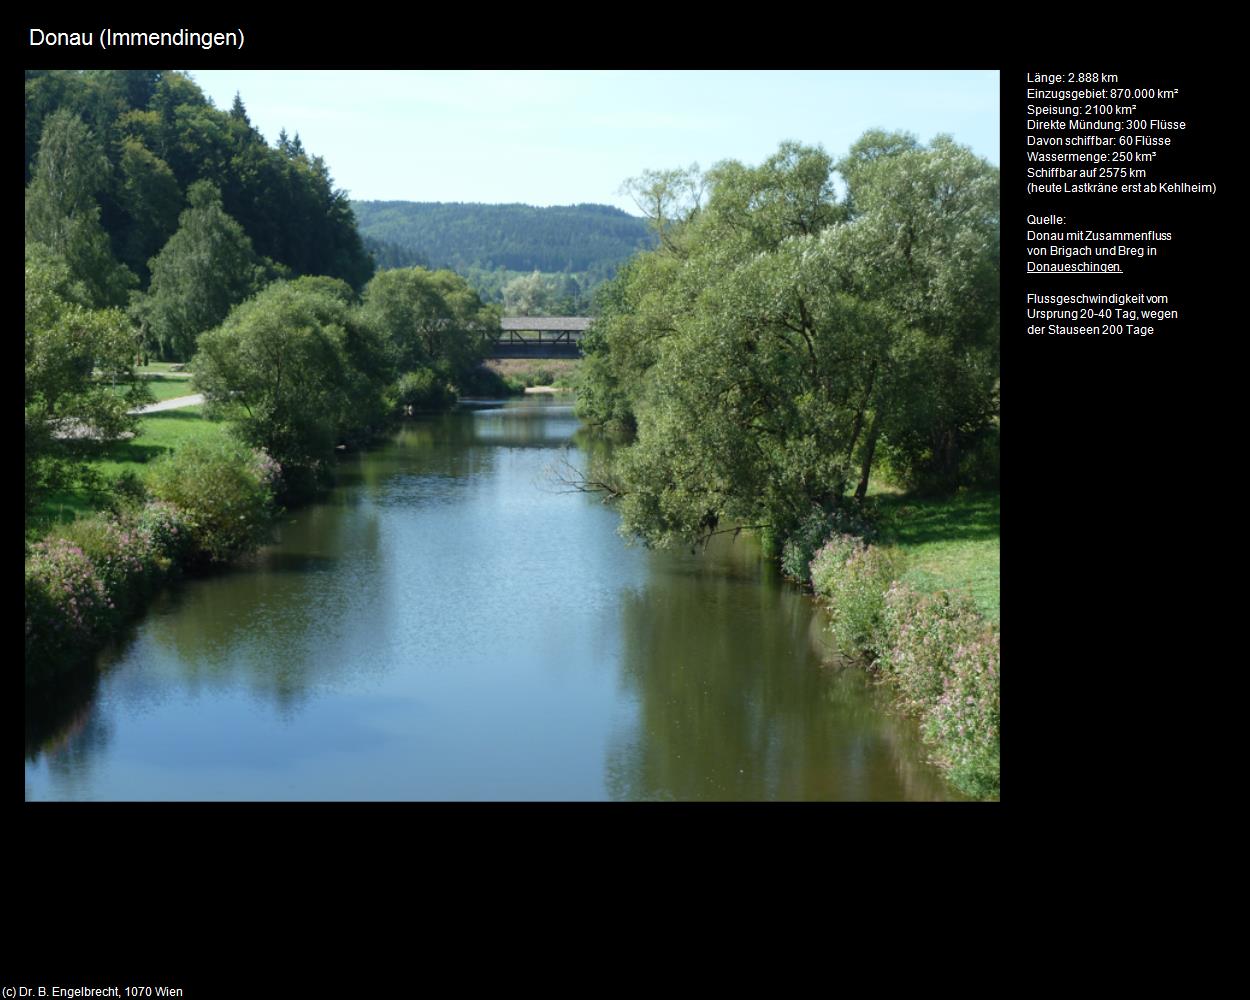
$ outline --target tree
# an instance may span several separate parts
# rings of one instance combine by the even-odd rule
[[[962,456],[991,432],[997,413],[999,330],[999,171],[946,136],[938,136],[926,147],[906,133],[869,132],[837,166],[846,179],[852,206],[851,223],[839,233],[839,274],[859,295],[887,304],[903,323],[921,333],[911,368],[899,374],[892,399],[875,402],[858,493],[865,493],[875,443],[882,437],[894,472],[909,485],[949,490],[958,482]]]
[[[243,229],[223,209],[219,190],[209,182],[196,182],[188,192],[189,206],[180,216],[178,229],[150,264],[152,277],[149,293],[137,310],[145,324],[148,336],[164,356],[186,360],[195,352],[196,339],[202,332],[222,322],[232,306],[254,292],[264,280],[265,269]]]
[[[369,329],[351,303],[353,293],[344,283],[327,278],[302,278],[296,281],[274,283],[250,300],[235,308],[221,326],[202,335],[193,364],[196,385],[205,393],[212,408],[236,420],[236,430],[246,443],[264,450],[281,465],[287,486],[316,477],[324,471],[336,444],[379,425],[387,412],[381,395],[392,374],[380,339]]]
[[[380,272],[370,281],[363,294],[363,315],[389,345],[396,371],[403,373],[429,368],[439,372],[456,385],[467,378],[486,356],[494,333],[500,328],[498,308],[486,305],[462,277],[448,270],[430,271],[418,267]]]
[[[237,90],[230,110],[230,116],[248,126],[252,125],[247,114],[245,106],[240,94]]]
[[[74,278],[83,284],[95,305],[123,305],[128,289],[136,283],[133,275],[113,258],[107,235],[100,225],[100,206],[95,196],[108,185],[110,169],[106,156],[91,131],[74,112],[63,109],[52,114],[44,125],[31,181],[25,195],[25,232],[27,241],[41,243],[67,263]]]
[[[940,136],[928,150],[904,136],[869,135],[844,163],[854,209],[837,202],[832,182],[833,161],[823,150],[786,143],[758,168],[722,162],[699,181],[686,172],[650,173],[633,186],[650,194],[662,245],[635,258],[601,296],[601,315],[586,342],[579,411],[594,422],[635,422],[638,439],[618,453],[614,491],[620,494],[623,528],[657,545],[746,525],[784,539],[815,506],[828,511],[845,502],[850,489],[862,500],[883,442],[914,463],[930,457],[918,443],[971,426],[992,412],[997,354],[997,174],[992,167]],[[682,200],[671,192],[700,190],[706,183],[707,200]]]
[[[505,313],[514,316],[537,316],[550,315],[556,296],[554,282],[542,275],[537,269],[532,274],[519,276],[513,279],[504,286],[502,291]]]
[[[145,282],[149,277],[148,262],[166,243],[176,230],[183,200],[181,191],[170,167],[135,138],[122,139],[120,203],[127,217],[118,235],[119,254],[124,263]]]
[[[136,341],[123,313],[115,309],[92,309],[87,291],[73,277],[67,264],[45,246],[28,243],[25,249],[25,505],[27,517],[49,491],[87,482],[84,455],[98,447],[96,440],[110,440],[135,425],[127,410],[150,398],[132,372]],[[113,391],[118,384],[124,392]]]

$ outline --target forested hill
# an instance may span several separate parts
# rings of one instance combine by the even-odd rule
[[[397,201],[352,201],[360,233],[382,267],[424,264],[461,271],[502,269],[513,272],[585,273],[602,279],[640,248],[648,248],[653,244],[645,221],[610,206],[587,204],[547,207],[518,204],[432,203]]]
[[[236,244],[247,238],[246,252],[276,276],[330,275],[361,289],[373,273],[373,264],[362,246],[345,192],[335,189],[327,163],[283,130],[272,147],[250,123],[241,95],[229,110],[217,109],[192,79],[182,73],[139,70],[57,71],[26,71],[25,122],[26,238],[64,257],[76,279],[97,290],[100,304],[126,304],[129,290],[148,291],[153,260],[178,232],[195,184],[210,184],[217,228],[241,228]]]

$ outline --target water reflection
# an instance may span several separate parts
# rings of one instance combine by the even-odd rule
[[[907,724],[882,711],[884,699],[861,672],[824,668],[829,643],[812,603],[782,581],[749,538],[720,537],[705,552],[651,552],[622,543],[614,512],[595,497],[553,490],[543,471],[566,456],[582,469],[603,459],[612,444],[582,432],[567,403],[531,399],[410,422],[385,447],[342,459],[338,488],[322,503],[286,514],[273,544],[235,568],[163,593],[126,641],[100,658],[100,674],[54,706],[27,706],[27,798],[200,799],[920,799],[950,797]]]
[[[620,632],[625,641],[622,676],[639,701],[638,729],[617,735],[606,769],[610,795],[620,799],[811,800],[935,799],[947,797],[944,785],[929,768],[917,764],[914,746],[903,746],[905,726],[883,714],[880,695],[861,671],[822,668],[820,648],[813,645],[813,607],[800,593],[782,583],[749,540],[720,538],[700,554],[654,553],[647,590],[623,598]]]

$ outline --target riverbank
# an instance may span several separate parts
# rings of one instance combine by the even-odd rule
[[[575,391],[582,362],[578,360],[550,359],[493,359],[485,362],[485,367],[498,376],[511,392],[518,394],[536,392],[543,393]]]
[[[54,528],[42,539],[26,546],[24,587],[26,688],[44,685],[87,664],[166,581],[187,571],[224,564],[262,542],[276,511],[282,471],[266,456],[231,440],[206,441],[201,437],[156,460],[142,478],[124,474],[116,480],[107,507]]]
[[[139,433],[132,438],[111,442],[87,463],[98,485],[94,488],[54,491],[40,506],[31,519],[30,541],[43,537],[57,527],[106,508],[113,499],[118,479],[131,478],[143,483],[157,458],[173,453],[192,441],[208,443],[227,440],[228,430],[226,422],[206,419],[202,404],[142,416],[139,421]]]
[[[831,612],[831,628],[843,656],[867,667],[894,691],[899,708],[919,718],[922,732],[938,763],[961,792],[983,799],[999,798],[999,493],[979,492],[938,499],[891,496],[876,497],[863,521],[833,519],[818,548],[801,548],[822,534],[818,520],[806,527],[807,534],[789,543],[783,558],[787,571],[810,586]]]

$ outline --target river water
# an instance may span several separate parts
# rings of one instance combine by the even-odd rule
[[[99,672],[49,710],[27,705],[25,792],[27,800],[938,800],[958,797],[927,762],[913,723],[898,718],[862,671],[825,665],[832,653],[818,608],[778,575],[748,538],[717,537],[706,551],[648,551],[619,537],[615,512],[592,495],[563,490],[551,470],[585,463],[586,437],[568,404],[533,397],[411,422],[385,446],[343,460],[336,490],[322,503],[286,514],[274,544],[221,575],[186,581],[162,594],[122,641],[101,655]]]

